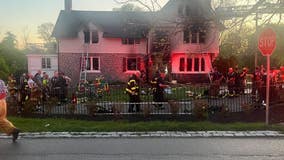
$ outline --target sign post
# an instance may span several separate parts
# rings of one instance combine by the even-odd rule
[[[264,30],[259,37],[258,42],[258,47],[262,54],[262,55],[267,57],[267,67],[266,74],[267,72],[266,83],[266,119],[266,123],[268,126],[269,122],[269,102],[270,84],[270,57],[271,55],[274,51],[276,47],[276,35],[274,31],[270,28],[268,28]]]

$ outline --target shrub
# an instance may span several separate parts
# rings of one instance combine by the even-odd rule
[[[150,117],[150,115],[153,110],[153,106],[150,104],[144,104],[142,105],[144,118],[146,118]]]
[[[194,103],[193,114],[196,119],[200,120],[204,120],[208,118],[208,108],[209,106],[207,101],[203,100],[195,100]]]
[[[168,102],[170,106],[170,110],[171,114],[175,115],[178,114],[180,107],[178,103],[179,102],[177,102],[173,100],[169,100]]]

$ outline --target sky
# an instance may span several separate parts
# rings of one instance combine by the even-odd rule
[[[38,36],[37,31],[37,27],[41,24],[48,22],[55,24],[60,11],[64,9],[64,0],[0,0],[0,41],[4,37],[6,32],[10,31],[17,36],[19,47],[21,47],[21,43],[23,43],[23,37],[26,32],[29,36],[29,43],[39,43],[41,42]],[[121,6],[112,0],[73,0],[72,9],[77,10],[83,10],[106,11],[110,11],[114,8],[117,8]],[[168,0],[160,0],[163,5]]]

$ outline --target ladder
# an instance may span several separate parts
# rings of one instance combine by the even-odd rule
[[[89,52],[89,46],[88,44],[84,44],[84,54],[83,52],[80,59],[81,63],[80,68],[79,83],[82,82],[86,82],[87,76],[87,72],[86,72],[88,64]]]

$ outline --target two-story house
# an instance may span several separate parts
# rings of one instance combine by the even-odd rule
[[[160,11],[154,12],[128,12],[106,11],[80,11],[72,10],[72,0],[65,0],[65,10],[61,11],[57,21],[52,35],[57,38],[58,46],[58,69],[71,77],[73,81],[78,82],[83,71],[88,80],[93,80],[98,76],[102,75],[109,81],[126,81],[129,75],[142,70],[146,71],[150,77],[157,69],[167,72],[172,79],[176,79],[181,82],[202,81],[208,80],[208,74],[211,69],[211,63],[219,55],[219,35],[218,22],[212,9],[210,0],[170,0]]]

